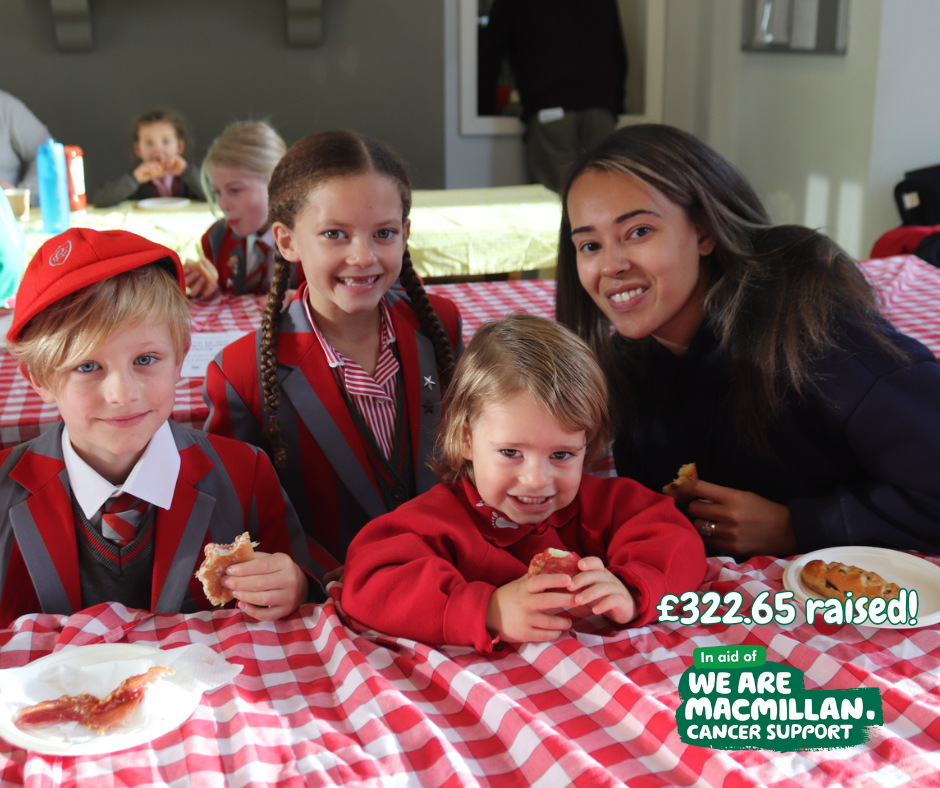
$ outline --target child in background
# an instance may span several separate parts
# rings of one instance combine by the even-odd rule
[[[115,602],[160,613],[193,612],[211,607],[194,575],[208,541],[228,543],[247,530],[265,552],[229,570],[225,582],[243,611],[259,620],[287,616],[307,599],[308,581],[298,564],[310,566],[303,535],[266,454],[246,444],[189,430],[170,420],[182,362],[190,343],[190,317],[180,262],[174,252],[128,232],[72,229],[47,241],[30,263],[20,287],[8,342],[23,374],[45,402],[57,404],[63,421],[37,438],[0,454],[0,629],[22,614],[43,612],[67,615],[99,603]]]
[[[218,282],[210,285],[198,271],[187,272],[187,282],[191,296],[210,297],[220,290],[235,294],[262,294],[268,291],[273,270],[274,241],[268,217],[268,184],[275,167],[288,148],[283,140],[271,126],[263,122],[244,121],[231,124],[213,142],[202,165],[202,184],[211,204],[217,204],[225,216],[210,227],[203,236],[201,241],[203,255],[219,272]]]
[[[134,155],[142,161],[132,171],[99,187],[94,196],[93,203],[96,207],[107,207],[128,199],[138,200],[157,197],[182,197],[201,201],[205,199],[196,169],[186,162],[183,156],[189,137],[184,120],[178,113],[167,109],[159,109],[142,114],[134,122],[132,130]]]
[[[705,557],[699,536],[671,499],[626,478],[600,479],[581,472],[585,461],[595,461],[607,451],[609,425],[605,379],[589,348],[570,331],[544,318],[518,314],[484,326],[471,340],[447,393],[438,446],[443,481],[431,491],[365,526],[349,547],[341,594],[344,611],[363,627],[435,645],[470,646],[489,653],[497,640],[549,642],[571,627],[571,620],[558,610],[584,605],[618,625],[639,626],[655,619],[655,606],[664,594],[698,588],[705,574]],[[577,574],[526,574],[530,560],[548,547],[580,554]]]
[[[431,455],[442,390],[447,384],[455,353],[460,349],[461,325],[458,311],[451,301],[426,294],[407,253],[411,199],[410,181],[400,160],[385,145],[351,132],[331,131],[308,136],[292,146],[274,171],[269,186],[269,215],[277,247],[274,274],[260,331],[229,344],[209,366],[203,392],[210,409],[206,430],[268,447],[283,484],[307,533],[319,577],[335,579],[351,539],[365,523],[435,485],[436,477],[426,464]],[[293,263],[301,264],[306,280],[286,310],[281,307]]]

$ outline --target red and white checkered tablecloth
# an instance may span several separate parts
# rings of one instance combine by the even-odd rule
[[[862,269],[876,289],[883,312],[900,330],[918,339],[940,357],[940,271],[912,255],[862,262]],[[456,303],[463,317],[463,337],[465,344],[483,323],[519,310],[550,317],[554,316],[554,280],[521,280],[502,282],[482,282],[427,286],[428,291],[450,298]],[[16,371],[14,358],[0,351],[0,448],[8,448],[36,436],[58,420],[57,407],[43,403]],[[265,298],[261,296],[219,296],[207,302],[193,302],[194,329],[198,332],[251,331],[259,327]],[[186,425],[201,428],[209,411],[202,398],[202,378],[187,378],[177,385],[174,419]]]
[[[522,311],[547,317],[554,317],[555,280],[516,280],[518,281],[461,283],[444,285],[427,285],[427,291],[450,299],[456,304],[460,311],[463,322],[463,339],[465,346],[483,323],[499,319],[512,312]]]
[[[230,683],[204,695],[194,715],[179,728],[145,745],[108,756],[48,757],[0,743],[0,784],[47,787],[149,785],[263,786],[568,786],[771,786],[778,788],[837,785],[864,788],[905,785],[936,785],[940,768],[940,628],[908,630],[809,627],[799,617],[793,625],[688,626],[658,623],[604,637],[591,633],[569,634],[550,644],[525,644],[486,657],[461,649],[435,649],[406,640],[365,636],[345,627],[336,601],[307,606],[281,622],[260,623],[228,610],[192,615],[153,615],[106,604],[69,617],[31,614],[0,634],[0,668],[20,666],[49,653],[97,643],[142,643],[169,649],[192,643],[203,643],[245,669]],[[767,646],[767,660],[804,670],[807,689],[878,688],[882,693],[884,721],[865,745],[807,752],[725,751],[683,744],[676,733],[677,684],[696,647],[743,644]],[[763,590],[780,591],[786,561],[759,557],[738,566],[730,559],[711,558],[702,592],[740,590],[747,606]]]
[[[940,270],[915,256],[905,255],[881,259],[865,261],[860,264],[864,274],[876,291],[880,308],[898,330],[918,340],[932,350],[935,356],[940,357]]]

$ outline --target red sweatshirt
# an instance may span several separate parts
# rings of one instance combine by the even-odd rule
[[[539,525],[518,525],[482,502],[476,489],[466,478],[452,486],[443,483],[363,527],[348,549],[341,599],[344,612],[362,627],[434,645],[472,646],[482,653],[492,651],[492,636],[485,627],[487,606],[495,589],[526,574],[530,558],[550,547],[578,552],[582,557],[597,556],[634,594],[639,614],[628,626],[646,624],[655,617],[655,606],[664,594],[696,589],[703,581],[706,565],[702,540],[688,520],[675,508],[673,499],[651,491],[628,478],[602,479],[584,474],[576,500]]]

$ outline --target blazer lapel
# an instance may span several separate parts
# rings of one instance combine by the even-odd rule
[[[294,300],[284,318],[278,342],[278,361],[281,366],[281,386],[297,415],[329,460],[337,475],[371,519],[386,512],[361,436],[349,412],[346,402],[306,317],[302,301]]]
[[[9,474],[10,479],[23,486],[30,494],[25,500],[10,509],[10,520],[43,612],[70,614],[82,608],[76,532],[68,478],[61,449],[62,426],[42,434],[32,444]]]
[[[436,429],[439,417],[442,393],[432,340],[418,331],[417,317],[404,298],[398,298],[391,311],[402,368],[412,373],[403,375],[405,397],[413,456],[415,464],[416,486],[418,493],[427,491],[438,482],[438,477],[427,465],[426,460],[432,456]],[[419,376],[414,374],[413,370],[419,370]]]
[[[198,562],[217,500],[214,495],[197,489],[196,485],[212,470],[214,463],[201,450],[186,430],[173,422],[170,422],[181,458],[181,466],[170,510],[158,511],[155,527],[156,538],[154,560],[151,606],[154,613],[176,613],[180,611]]]
[[[321,350],[318,346],[305,360],[303,367],[296,367],[281,381],[283,390],[294,406],[298,419],[302,421],[330,462],[337,475],[371,519],[385,513],[385,507],[377,488],[361,438]]]

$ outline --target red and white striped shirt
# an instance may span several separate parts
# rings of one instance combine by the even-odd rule
[[[311,312],[305,284],[301,297],[309,321],[331,368],[339,367],[346,390],[361,416],[370,429],[379,447],[387,459],[391,459],[394,440],[397,395],[398,391],[397,374],[400,366],[391,346],[396,340],[390,314],[384,299],[380,300],[380,351],[374,377],[370,375],[357,363],[333,348],[321,333]]]

